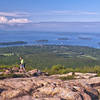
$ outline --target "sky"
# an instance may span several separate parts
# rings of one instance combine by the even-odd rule
[[[87,26],[87,22],[88,22],[92,23],[92,27],[94,30],[98,30],[96,29],[100,26],[96,26],[99,24],[96,24],[97,22],[99,23],[100,21],[100,0],[0,0],[0,29],[3,30],[9,30],[13,29],[18,30],[26,30],[24,29],[31,30],[44,30],[45,28],[48,30],[52,30],[52,28],[55,28],[55,31],[60,27],[68,26],[69,23],[67,22],[71,22],[70,27],[72,27],[72,28],[77,25],[77,29],[78,27],[79,29],[80,25],[75,22],[77,22],[81,23],[81,26],[83,25],[83,31],[85,26],[86,30],[87,28],[91,29],[91,25],[89,23]],[[59,24],[63,22],[64,23],[62,26]],[[60,31],[66,30],[67,32],[66,28],[62,28],[64,29]],[[83,24],[83,22],[85,22],[84,26]],[[45,22],[45,26],[44,24]],[[94,29],[93,27],[94,25]],[[75,30],[77,31],[79,30]],[[95,24],[94,23],[95,21]],[[71,31],[71,28],[70,29]]]

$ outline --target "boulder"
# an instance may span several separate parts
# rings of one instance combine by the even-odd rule
[[[5,74],[11,74],[12,73],[11,70],[7,69],[2,73]]]
[[[81,73],[75,72],[75,78],[78,79],[83,79],[81,78],[86,79],[92,78],[97,76],[97,74],[95,73]]]
[[[77,79],[87,79],[95,77],[97,77],[97,74],[95,73],[83,73],[73,72],[75,73],[71,72],[70,73],[59,75],[60,74],[52,75],[50,76],[53,77],[57,78],[70,76],[74,75],[74,78]]]
[[[0,72],[0,75],[4,74],[2,73],[4,72]]]
[[[12,68],[13,73],[14,72],[19,72],[19,68],[15,66]]]
[[[27,74],[31,75],[32,76],[38,76],[38,69],[33,69],[35,70],[28,71]]]

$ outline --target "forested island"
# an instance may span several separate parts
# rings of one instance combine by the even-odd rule
[[[23,41],[17,41],[13,42],[0,42],[0,45],[16,45],[23,44],[27,44],[27,42]]]

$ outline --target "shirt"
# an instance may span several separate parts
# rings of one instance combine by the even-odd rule
[[[24,64],[24,60],[22,58],[21,60],[21,64]]]

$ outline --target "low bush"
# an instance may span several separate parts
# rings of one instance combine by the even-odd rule
[[[65,80],[69,80],[76,79],[74,77],[76,76],[72,75],[69,75],[71,76],[64,77],[60,77],[60,79],[64,81]]]

